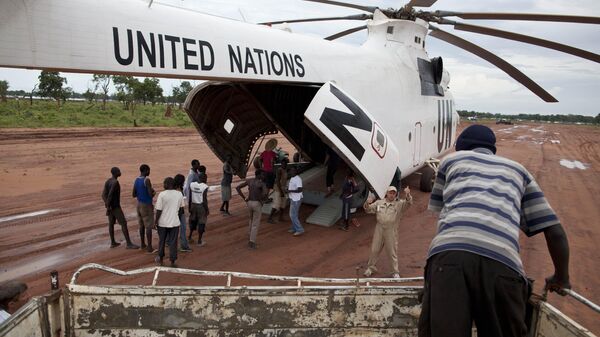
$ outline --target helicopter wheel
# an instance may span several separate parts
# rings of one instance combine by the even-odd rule
[[[428,166],[427,166],[422,170],[421,174],[420,185],[420,190],[423,192],[430,192],[432,191],[436,176],[434,169]]]

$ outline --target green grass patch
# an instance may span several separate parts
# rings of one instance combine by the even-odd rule
[[[188,116],[183,110],[179,110],[176,106],[172,108],[172,117],[164,117],[168,107],[162,104],[150,105],[137,104],[134,115],[130,110],[125,110],[124,105],[118,102],[107,102],[106,110],[102,110],[102,103],[74,102],[67,102],[58,108],[55,101],[34,100],[31,106],[28,100],[18,100],[11,99],[4,103],[0,103],[0,128],[39,128],[54,127],[58,128],[69,127],[129,127],[134,126],[134,119],[137,126],[144,127],[168,126],[173,127],[189,127],[193,126]]]

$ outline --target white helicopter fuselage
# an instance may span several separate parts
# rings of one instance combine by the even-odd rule
[[[327,94],[317,94],[311,106],[314,121],[307,115],[307,122],[315,132],[325,137],[325,142],[336,149],[371,185],[380,196],[398,170],[403,178],[422,167],[425,160],[437,157],[452,146],[458,119],[452,98],[447,86],[449,77],[446,71],[440,83],[426,82],[432,71],[422,72],[431,64],[424,46],[428,23],[419,19],[415,21],[389,19],[379,12],[368,23],[368,39],[362,46],[355,46],[294,33],[266,26],[245,23],[157,4],[150,6],[144,1],[119,1],[39,0],[35,1],[5,0],[0,5],[0,66],[91,73],[100,73],[207,80],[237,83],[279,83],[288,85],[335,86],[362,109],[373,123],[372,130],[354,128],[350,125],[343,125],[365,149],[366,155],[361,160],[319,122],[325,101],[316,98]],[[353,113],[342,105],[338,104],[341,112]],[[382,138],[376,143],[377,130]]]

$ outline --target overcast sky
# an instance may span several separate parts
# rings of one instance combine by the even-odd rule
[[[450,87],[458,109],[500,113],[580,114],[595,116],[600,112],[600,64],[556,51],[512,41],[465,32],[455,31],[448,25],[442,28],[490,50],[518,68],[557,98],[560,103],[545,103],[507,75],[490,64],[467,52],[439,40],[429,37],[426,42],[429,57],[442,56],[451,77]],[[357,14],[362,11],[295,0],[154,0],[203,12],[249,22],[259,22],[273,20]],[[524,12],[600,16],[600,0],[440,0],[429,10],[445,10],[470,12]],[[600,54],[600,25],[536,22],[472,20],[468,23],[493,27],[551,40]],[[324,37],[345,29],[361,25],[360,22],[333,21],[320,23],[303,23],[290,25],[293,32]],[[10,89],[30,90],[36,82],[40,71],[0,68],[0,79],[9,80]],[[78,92],[84,92],[90,85],[91,75],[62,73],[68,80],[68,85]],[[349,2],[385,8],[402,6],[405,2],[385,0],[381,1],[367,0]],[[338,41],[351,44],[360,44],[366,40],[366,31],[344,37]],[[166,95],[171,93],[171,87],[179,85],[179,80],[160,79]]]

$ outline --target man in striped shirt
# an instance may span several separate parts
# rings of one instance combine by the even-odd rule
[[[564,288],[570,288],[568,271],[569,249],[565,232],[533,176],[521,165],[513,161],[496,155],[495,136],[492,130],[482,125],[473,125],[463,131],[456,141],[456,152],[446,157],[440,165],[434,187],[430,198],[429,209],[439,213],[437,232],[429,248],[425,277],[423,304],[419,325],[419,336],[470,336],[473,320],[480,336],[525,336],[527,329],[525,321],[525,308],[530,289],[519,254],[519,229],[530,237],[543,231],[556,272],[546,280],[546,288],[564,295]]]

